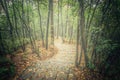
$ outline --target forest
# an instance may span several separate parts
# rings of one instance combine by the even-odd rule
[[[0,80],[120,80],[120,22],[120,0],[0,0]]]

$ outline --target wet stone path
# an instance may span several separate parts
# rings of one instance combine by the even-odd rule
[[[24,71],[20,77],[20,80],[75,80],[75,79],[72,68],[75,64],[75,54],[76,50],[75,45],[69,44],[63,44],[62,41],[55,41],[55,45],[58,49],[58,53],[56,55],[49,59],[42,61],[38,61]]]

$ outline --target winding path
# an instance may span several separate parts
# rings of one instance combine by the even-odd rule
[[[75,45],[69,44],[63,44],[62,41],[57,41],[56,39],[55,44],[55,45],[58,49],[58,53],[56,55],[49,59],[43,61],[39,61],[35,63],[24,71],[20,78],[22,78],[19,80],[75,80],[75,78],[73,74],[71,73],[73,73],[71,67],[73,67],[75,63],[75,54],[76,50]]]

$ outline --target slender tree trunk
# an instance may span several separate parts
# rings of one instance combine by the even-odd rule
[[[81,64],[82,54],[82,48],[80,51],[79,61],[78,64],[80,65]],[[82,46],[81,45],[81,47],[82,47]]]
[[[33,22],[34,32],[34,39],[37,40],[37,38],[35,26],[36,26],[35,23],[34,19],[31,21]],[[34,16],[34,12],[32,10],[32,16]],[[32,6],[34,6],[34,2],[32,2]]]
[[[4,55],[4,46],[2,37],[1,33],[2,33],[0,30],[0,55]]]
[[[10,29],[10,32],[11,40],[14,46],[14,42],[13,31],[13,27],[12,23],[10,19],[9,13],[7,5],[7,1],[6,0],[2,1],[4,0],[1,0],[0,3],[2,7],[5,12],[7,19]],[[14,48],[14,50],[15,50],[15,49]]]
[[[19,41],[19,43],[23,44],[22,43],[22,41],[21,41],[19,33],[17,27],[17,18],[15,9],[15,5],[14,0],[12,0],[12,4],[14,17],[14,22],[15,26],[14,24],[16,32],[16,33],[18,37]],[[24,49],[23,45],[21,46],[23,51],[24,51]]]
[[[64,35],[63,25],[63,21],[62,8],[62,1],[64,0],[61,0],[61,5],[60,9],[61,15],[61,21],[62,33],[61,31],[62,35],[62,42],[64,42],[64,37],[63,33]]]
[[[34,52],[38,54],[39,58],[40,56],[39,55],[39,51],[37,45],[36,44],[36,40],[37,36],[36,38],[35,26],[34,20],[33,18],[32,23],[34,25],[32,25],[34,28],[32,34],[31,33],[32,37],[34,46]],[[32,11],[31,15],[34,16],[34,13]],[[33,2],[29,5],[33,6]],[[29,4],[30,2],[30,0],[29,0]]]
[[[83,0],[79,0],[79,3],[80,7],[79,5],[80,11],[80,28],[81,36],[82,46],[83,52],[85,56],[85,66],[87,66],[88,62],[88,58],[86,50],[86,45],[85,32],[85,22],[84,9],[84,1]]]
[[[78,63],[78,57],[79,51],[78,53],[79,43],[79,37],[80,29],[79,18],[78,21],[77,30],[76,43],[76,57],[75,64],[77,68],[79,64]]]
[[[68,33],[67,29],[68,31],[68,10],[69,4],[69,0],[66,2],[68,2],[67,7],[67,9],[66,20],[65,33],[64,31],[65,37],[66,38]]]
[[[22,33],[23,40],[22,44],[23,46],[24,51],[25,49],[25,43],[24,39],[27,38],[25,36],[25,32],[24,25],[21,21],[22,27],[22,31],[23,35]],[[24,0],[22,0],[22,20],[24,20]]]
[[[73,20],[71,21],[73,21],[70,32],[70,36],[69,43],[71,43],[72,38],[73,34],[73,30],[74,22],[74,17]]]
[[[47,26],[46,37],[46,49],[48,49],[48,40],[49,34],[48,36],[49,28],[49,24],[50,12],[50,1],[49,1],[48,14],[47,22]]]
[[[35,49],[35,48],[32,36],[30,31],[30,27],[26,24],[26,22],[22,17],[20,14],[20,13],[17,7],[15,5],[16,10],[18,10],[18,14],[22,24],[24,25],[26,33],[24,34],[28,34],[32,48]]]
[[[58,1],[58,22],[57,33],[57,38],[58,40],[59,32],[59,0]]]
[[[50,0],[50,11],[51,15],[50,13],[51,17],[50,16],[51,19],[51,45],[54,46],[54,28],[53,15],[53,0]]]
[[[37,0],[38,2],[37,1],[38,5],[38,12],[40,20],[40,28],[41,32],[42,42],[43,48],[44,46],[44,37],[42,28],[41,15],[40,9],[39,6],[40,8],[39,4],[40,4],[38,0]]]
[[[2,8],[1,4],[0,7],[0,13],[1,15]]]
[[[29,8],[30,4],[30,0],[28,0],[27,2],[26,0],[27,6],[27,16],[26,14],[27,18],[27,26],[25,22],[26,28],[29,32],[28,35],[28,36],[30,40],[31,45],[33,50],[35,50],[35,47],[34,38],[33,38],[30,26],[30,16],[29,18],[30,14],[30,9]]]

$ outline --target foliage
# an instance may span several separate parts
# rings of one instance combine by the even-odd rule
[[[98,8],[97,11],[97,12],[94,16],[94,22],[92,22],[92,24],[90,28],[90,35],[89,33],[90,37],[87,39],[89,39],[89,43],[92,43],[92,45],[90,45],[95,47],[92,53],[96,56],[95,57],[91,59],[96,62],[96,61],[98,62],[93,64],[98,64],[94,67],[97,67],[100,71],[105,77],[111,77],[109,78],[108,79],[109,80],[118,80],[119,78],[118,73],[119,75],[120,67],[119,69],[120,63],[119,64],[120,57],[119,59],[120,55],[119,56],[120,51],[118,50],[120,47],[120,41],[119,41],[120,39],[118,34],[120,34],[119,32],[119,28],[120,29],[118,25],[119,25],[119,21],[118,19],[120,16],[119,17],[120,10],[117,10],[120,8],[119,1],[114,1],[116,0],[110,1],[111,0],[107,0],[102,2],[101,3]],[[109,5],[108,3],[109,1]],[[108,78],[104,79],[106,80],[106,79]]]
[[[14,76],[15,74],[15,65],[10,61],[4,57],[0,57],[0,77],[1,75],[0,80],[5,80],[6,78],[6,80]]]
[[[87,67],[92,70],[96,69],[95,68],[95,65],[90,61],[89,60]]]
[[[54,31],[52,30],[50,31],[55,32],[55,36],[60,29],[59,34],[62,38],[73,39],[77,41],[75,42],[78,42],[77,46],[81,45],[82,48],[87,62],[88,62],[87,67],[91,69],[95,69],[98,68],[101,73],[111,77],[113,75],[117,75],[117,77],[111,78],[112,79],[117,80],[118,76],[118,73],[120,70],[119,65],[120,67],[120,49],[120,36],[119,38],[120,32],[120,26],[119,28],[120,20],[120,1],[118,0],[59,0],[60,2],[59,6],[58,7],[58,2],[55,0],[54,3],[56,7],[54,7],[54,14],[49,13],[50,9],[49,8],[49,4],[52,4],[47,0],[8,0],[10,1],[4,0],[6,1],[2,0],[0,2],[0,56],[13,53],[15,51],[19,48],[22,48],[24,52],[24,46],[28,43],[29,43],[34,47],[36,48],[35,40],[43,40],[43,43],[46,37],[51,37],[49,36],[45,36],[45,35],[47,31],[47,24],[49,27],[49,14],[54,16],[54,20],[50,20],[50,22],[54,22]],[[9,70],[5,68],[1,68],[0,72],[1,76],[3,72],[8,72]],[[2,64],[9,62],[11,66],[11,64],[12,63],[3,59]],[[78,33],[78,37],[77,35],[79,41],[76,40],[76,36]],[[10,67],[10,71],[12,74],[12,68],[14,67]],[[47,33],[50,33],[49,29]],[[89,59],[86,58],[88,56]],[[35,52],[39,53],[38,51]],[[59,29],[58,27],[59,24]],[[34,49],[37,50],[39,49]]]

